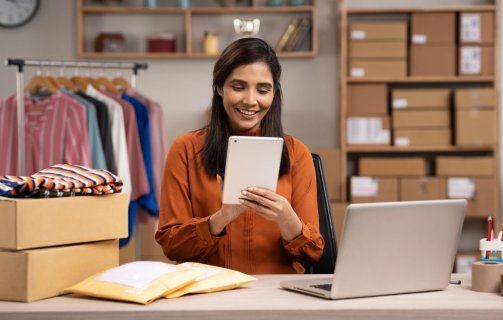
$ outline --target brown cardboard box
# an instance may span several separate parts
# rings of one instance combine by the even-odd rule
[[[427,44],[429,45],[411,45],[410,50],[410,76],[454,76],[456,73],[456,51],[454,45],[444,44],[437,44],[433,45]]]
[[[415,129],[424,128],[450,128],[450,114],[449,110],[406,110],[394,109],[392,115],[392,120],[393,128],[398,129],[404,129],[411,128]]]
[[[325,181],[330,201],[336,201],[341,200],[341,187],[340,185],[341,181],[340,152],[338,149],[330,148],[312,148],[310,152],[318,154],[321,157],[323,165]]]
[[[456,109],[456,145],[463,146],[474,146],[493,145],[497,143],[496,132],[496,114],[493,108],[480,108],[464,109]]]
[[[426,174],[425,169],[425,158],[415,157],[391,158],[367,158],[363,157],[359,159],[359,175],[362,176],[423,176]]]
[[[392,107],[396,109],[411,108],[449,108],[450,104],[450,89],[394,89],[392,92]]]
[[[348,38],[353,41],[362,40],[377,40],[381,41],[392,40],[402,40],[406,41],[407,37],[407,23],[404,21],[395,21],[393,22],[354,22],[349,24],[349,34]]]
[[[459,43],[466,43],[493,44],[495,36],[494,16],[494,12],[461,12],[459,19]]]
[[[416,44],[455,44],[455,12],[414,12],[411,16],[411,43]]]
[[[436,157],[436,172],[438,176],[490,176],[494,174],[494,159],[491,157]]]
[[[461,75],[494,75],[494,46],[488,46],[464,45],[459,47],[459,64],[458,73]]]
[[[467,89],[456,89],[454,93],[455,107],[458,108],[463,108],[486,107],[494,107],[496,104],[494,89],[492,88],[469,88]]]
[[[446,179],[441,177],[421,177],[417,178],[400,178],[400,200],[404,201],[437,200],[446,199]]]
[[[349,63],[349,75],[352,77],[364,78],[369,77],[405,77],[407,74],[407,60],[392,59],[394,60],[360,60],[351,60]]]
[[[398,177],[364,177],[360,176],[358,177],[351,177],[350,184],[351,189],[350,194],[350,202],[353,203],[386,202],[391,202],[399,200],[398,181]],[[370,189],[375,189],[369,193],[369,188],[365,187],[361,188],[355,179],[361,179],[361,178],[365,179],[370,180],[373,185]]]
[[[353,145],[390,145],[390,123],[388,116],[376,117],[347,117],[347,143]]]
[[[380,116],[387,116],[387,86],[384,84],[350,84],[348,87],[348,103],[347,112],[348,116],[371,116],[375,115]]]
[[[407,59],[407,44],[405,40],[402,41],[351,41],[349,44],[349,58],[352,59]]]
[[[0,248],[11,249],[15,250],[94,241],[128,237],[128,196],[125,192],[103,196],[85,196],[43,199],[17,199],[0,197]]]
[[[346,209],[347,205],[346,203],[336,202],[331,202],[332,215],[335,232],[337,246],[339,247],[341,237],[343,230],[345,218]]]
[[[19,251],[0,251],[0,300],[22,301],[29,302],[59,295],[61,291],[93,275],[111,268],[118,266],[118,240],[113,240],[99,242]]]
[[[468,204],[465,216],[468,218],[487,218],[488,216],[497,214],[495,211],[495,193],[494,191],[496,187],[495,180],[492,178],[481,178],[475,177],[475,197],[468,200]]]
[[[394,132],[394,145],[397,146],[447,146],[451,145],[451,129],[396,129]]]
[[[455,262],[455,267],[453,272],[458,273],[470,273],[472,272],[472,268],[473,262],[478,261],[480,260],[481,256],[481,252],[479,251],[458,251]]]

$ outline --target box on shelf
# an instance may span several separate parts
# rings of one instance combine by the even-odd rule
[[[455,110],[456,119],[455,138],[456,145],[463,146],[474,146],[493,145],[497,143],[496,122],[496,113],[493,108],[478,108],[466,109],[464,108]]]
[[[397,129],[393,133],[394,137],[393,141],[395,146],[447,146],[451,145],[451,129]]]
[[[10,198],[0,197],[0,248],[15,250],[103,240],[123,238],[128,236],[128,206],[129,198],[126,192],[108,195],[98,196],[82,196],[44,199]]]
[[[407,44],[405,40],[403,41],[351,41],[349,44],[349,58],[352,59],[407,59]]]
[[[352,77],[364,78],[367,77],[405,77],[407,74],[407,61],[402,59],[384,60],[377,60],[363,59],[361,60],[351,60],[349,63],[349,76]]]
[[[59,295],[65,289],[93,275],[111,268],[118,266],[118,240],[113,240],[82,244],[18,251],[0,251],[0,300],[20,301],[29,302]]]
[[[411,16],[411,43],[424,45],[427,44],[455,44],[455,12],[438,12],[434,13],[432,12],[413,12]]]
[[[350,179],[350,202],[353,203],[382,202],[390,202],[399,200],[398,181],[398,177],[383,177],[361,176],[352,176]]]
[[[443,110],[416,110],[398,109],[394,109],[392,115],[392,123],[394,129],[406,129],[411,128],[415,129],[424,128],[450,128],[450,111],[442,109]]]
[[[452,76],[456,75],[456,54],[455,45],[451,44],[437,44],[419,45],[413,44],[410,48],[410,76]]]
[[[436,157],[436,174],[439,176],[490,176],[494,174],[494,158],[490,157],[459,157],[455,156],[451,157],[445,156]]]
[[[413,108],[449,108],[451,95],[449,89],[394,89],[392,92],[392,108],[396,109]]]
[[[494,42],[495,27],[494,24],[494,12],[461,12],[459,19],[459,43],[466,43],[493,44]]]
[[[148,52],[176,52],[176,39],[174,35],[170,33],[158,33],[160,34],[155,34],[148,37],[147,42],[147,46]]]
[[[495,182],[494,178],[472,177],[463,177],[447,177],[447,198],[460,198],[467,199],[467,203],[468,203],[465,216],[469,218],[486,218],[495,213],[495,195],[494,191],[495,187]]]
[[[351,117],[347,118],[347,143],[351,145],[357,145],[355,144],[363,145],[367,144],[372,145],[390,145],[390,131],[389,116],[383,116],[381,117]]]
[[[359,159],[359,175],[362,176],[424,176],[426,173],[426,163],[424,158],[416,157],[383,158],[367,158],[363,157]]]
[[[323,165],[324,172],[324,176],[326,181],[326,185],[330,201],[336,201],[341,200],[341,192],[340,179],[341,175],[340,158],[340,150],[332,148],[312,148],[310,152],[318,154],[321,157]]]
[[[446,179],[442,177],[420,177],[416,178],[400,178],[400,200],[404,201],[437,200],[446,199]]]
[[[494,89],[492,88],[468,88],[466,89],[456,89],[454,92],[454,103],[456,108],[465,108],[488,107],[493,107],[496,105]]]
[[[338,246],[340,244],[340,240],[343,230],[345,218],[346,209],[347,205],[346,203],[338,202],[331,202],[331,207],[332,213],[333,223],[335,230],[336,242]]]
[[[384,84],[351,84],[347,86],[348,99],[347,112],[348,116],[385,116],[388,114],[387,99],[387,86]]]
[[[459,65],[458,71],[460,75],[494,75],[494,46],[488,46],[464,45],[459,47]]]
[[[407,40],[407,23],[404,21],[399,21],[387,22],[381,21],[379,22],[354,22],[349,24],[349,38],[351,41],[364,40],[377,40],[381,41],[394,40]]]

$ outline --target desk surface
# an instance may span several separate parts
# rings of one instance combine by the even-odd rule
[[[120,319],[164,319],[203,320],[250,319],[256,320],[267,319],[353,319],[477,319],[503,319],[503,297],[498,294],[472,292],[470,276],[466,274],[453,275],[452,279],[462,279],[462,285],[451,285],[444,291],[332,301],[288,291],[279,288],[279,281],[297,279],[300,275],[258,275],[259,280],[239,289],[209,294],[190,295],[174,299],[164,299],[158,300],[147,306],[129,303],[101,300],[72,295],[53,298],[30,303],[10,302],[0,301],[0,319]],[[323,275],[302,275],[299,277],[323,277]]]

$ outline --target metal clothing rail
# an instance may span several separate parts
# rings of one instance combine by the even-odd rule
[[[4,62],[8,66],[17,66],[18,69],[16,75],[16,96],[18,104],[17,109],[18,131],[18,158],[17,175],[26,175],[24,130],[25,125],[24,108],[24,67],[45,67],[70,68],[101,69],[123,69],[132,70],[131,79],[131,86],[136,88],[136,79],[139,69],[148,69],[148,63],[127,63],[105,62],[77,61],[49,60],[27,59],[15,59],[9,58]]]

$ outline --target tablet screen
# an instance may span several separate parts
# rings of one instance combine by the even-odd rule
[[[239,199],[243,197],[241,191],[253,186],[267,188],[276,191],[283,146],[283,138],[275,137],[235,136],[230,136],[228,143],[222,203],[227,204],[240,204]]]

